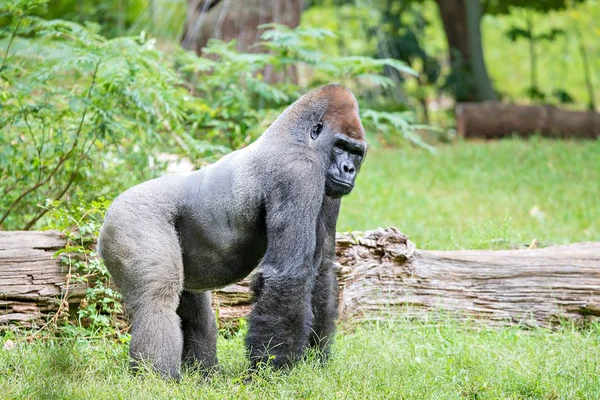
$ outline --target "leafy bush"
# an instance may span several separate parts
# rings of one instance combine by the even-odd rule
[[[67,198],[78,188],[88,201],[102,194],[110,197],[126,187],[157,175],[164,167],[158,162],[149,163],[160,152],[177,151],[184,129],[185,110],[194,100],[180,84],[179,76],[168,66],[164,55],[154,47],[154,43],[143,36],[108,40],[96,33],[92,28],[65,21],[46,21],[31,14],[39,6],[40,2],[17,2],[2,5],[11,22],[1,32],[0,46],[5,49],[0,68],[0,129],[4,135],[0,147],[0,227],[6,229],[30,229],[48,210],[37,206],[47,199],[56,200]]]

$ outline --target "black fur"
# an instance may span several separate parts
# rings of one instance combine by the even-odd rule
[[[100,237],[99,251],[122,294],[132,323],[130,354],[135,361],[148,361],[164,376],[179,378],[181,363],[197,364],[204,368],[216,366],[216,323],[210,305],[209,290],[241,280],[260,264],[260,271],[252,286],[257,300],[249,317],[249,330],[246,341],[252,368],[262,362],[284,367],[294,361],[307,346],[315,346],[327,356],[337,317],[337,284],[334,271],[335,229],[341,197],[352,190],[355,178],[366,153],[366,145],[355,99],[347,89],[336,85],[328,85],[308,93],[289,107],[256,142],[246,148],[229,154],[214,164],[195,172],[165,176],[133,187],[117,198],[109,209]]]

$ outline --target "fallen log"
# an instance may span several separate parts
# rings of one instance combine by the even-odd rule
[[[500,323],[515,323],[548,326],[564,319],[580,322],[591,320],[600,316],[600,242],[581,243],[537,249],[510,250],[416,251],[413,244],[402,234],[393,229],[341,235],[337,238],[337,252],[341,268],[342,300],[342,319],[376,319],[398,316],[428,319],[432,311],[463,318],[481,318]]]
[[[538,249],[491,251],[430,251],[416,250],[415,245],[394,228],[373,231],[338,234],[336,248],[340,289],[340,316],[342,320],[357,321],[408,317],[423,320],[438,315],[451,315],[456,318],[482,318],[488,321],[505,324],[516,323],[549,326],[563,319],[579,322],[600,318],[600,242],[582,243]],[[68,271],[51,255],[66,243],[57,231],[42,232],[0,232],[0,329],[16,325],[29,327],[42,325],[61,306],[77,306],[85,292],[85,287],[65,284]],[[233,325],[250,310],[252,299],[248,279],[213,292],[213,302],[221,325]]]
[[[458,135],[465,138],[474,138],[497,139],[516,134],[520,136],[529,136],[537,133],[547,136],[568,138],[593,139],[600,136],[600,114],[592,111],[571,111],[547,105],[517,105],[498,102],[485,102],[481,103],[459,103],[456,107],[456,122]]]
[[[63,269],[58,260],[52,258],[54,252],[64,247],[67,241],[56,231],[0,231],[0,329],[15,326],[22,326],[29,327],[42,326],[46,321],[48,316],[56,312],[61,306],[63,300],[67,300],[72,304],[77,305],[85,293],[85,287],[81,285],[67,285],[67,278],[68,272]]]

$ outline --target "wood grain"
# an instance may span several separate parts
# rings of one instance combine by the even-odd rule
[[[340,316],[342,320],[351,321],[397,318],[413,318],[422,320],[450,315],[454,318],[467,319],[478,318],[494,323],[551,326],[563,318],[580,323],[600,318],[600,243],[592,242],[536,249],[492,251],[485,250],[445,251],[419,251],[409,239],[394,228],[371,231],[338,234],[336,246],[338,275],[340,287]],[[0,329],[16,326],[41,326],[58,308],[62,299],[75,309],[86,292],[83,285],[66,285],[67,270],[51,255],[65,245],[65,240],[57,231],[35,232],[0,232]],[[247,315],[252,305],[249,277],[242,281],[213,292],[213,303],[222,326],[235,326],[238,319]]]

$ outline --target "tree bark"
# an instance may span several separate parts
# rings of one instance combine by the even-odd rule
[[[195,51],[198,55],[202,55],[202,51],[210,39],[218,39],[224,41],[237,40],[237,51],[256,53],[266,51],[262,46],[255,46],[260,40],[261,31],[258,27],[263,24],[273,23],[282,24],[294,28],[298,26],[303,8],[303,0],[246,0],[242,2],[238,0],[188,0],[187,14],[181,44],[183,48]],[[268,66],[264,73],[266,82],[281,82],[285,76],[284,72],[275,72]],[[287,71],[288,76],[296,71]]]
[[[461,103],[456,106],[456,122],[458,135],[467,138],[481,138],[494,139],[512,135],[529,136],[536,133],[553,137],[562,137],[588,139],[600,137],[600,114],[592,111],[586,112],[569,111],[551,106],[537,106],[515,105],[496,102],[485,102],[483,103]]]
[[[406,317],[426,320],[436,316],[453,316],[464,319],[483,318],[491,322],[506,324],[514,323],[549,326],[563,319],[579,322],[595,319],[600,315],[600,243],[594,242],[535,249],[495,251],[486,250],[444,251],[416,251],[414,245],[393,228],[354,235],[340,235],[337,239],[337,253],[341,268],[342,301],[341,306],[341,319],[360,320]]]
[[[0,329],[18,325],[29,327],[42,326],[50,315],[56,312],[64,299],[76,307],[85,293],[85,287],[78,285],[67,285],[67,277],[68,271],[64,270],[57,259],[52,258],[53,253],[66,245],[66,240],[56,231],[0,231]],[[70,305],[66,303],[63,307]]]
[[[467,21],[469,34],[468,39],[470,54],[470,65],[473,76],[474,86],[477,92],[477,96],[480,101],[487,100],[496,100],[496,95],[494,91],[487,71],[482,46],[481,23],[482,12],[481,11],[481,0],[466,0]]]
[[[338,235],[336,247],[340,293],[340,318],[348,322],[400,318],[425,320],[448,315],[460,319],[480,318],[494,324],[509,324],[513,323],[549,326],[563,319],[579,322],[591,321],[600,317],[600,243],[583,243],[539,249],[492,251],[417,251],[414,244],[394,228]],[[0,330],[15,326],[42,326],[50,315],[58,310],[59,305],[76,307],[85,293],[85,287],[66,285],[67,272],[52,256],[53,252],[64,246],[65,241],[58,232],[33,232],[0,232]],[[247,315],[252,305],[249,277],[241,282],[213,292],[213,301],[221,326],[235,326],[238,319]]]
[[[483,55],[480,25],[481,15],[481,7],[480,0],[436,0],[442,21],[448,44],[449,55],[452,71],[451,82],[456,101],[470,101],[474,102],[497,99],[493,89],[486,69]]]

